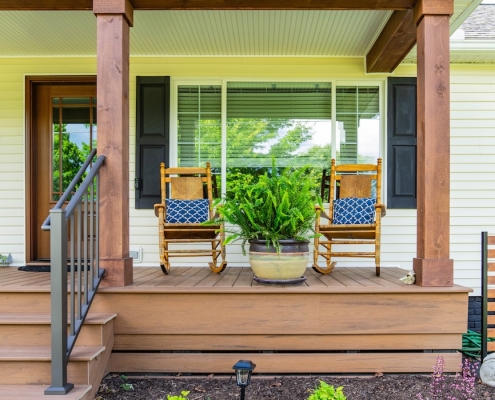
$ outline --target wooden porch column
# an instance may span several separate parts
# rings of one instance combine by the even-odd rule
[[[93,10],[97,18],[97,102],[98,136],[97,143],[98,155],[106,155],[106,162],[100,173],[100,266],[106,270],[102,286],[125,286],[131,284],[133,280],[132,260],[129,256],[129,95],[129,29],[132,25],[133,9],[128,0],[93,0]]]
[[[450,257],[450,83],[449,38],[449,18],[453,11],[453,0],[419,0],[413,12],[417,26],[417,50],[418,54],[417,71],[417,205],[417,257],[413,261],[413,267],[416,274],[416,283],[421,286],[453,286],[453,261]]]

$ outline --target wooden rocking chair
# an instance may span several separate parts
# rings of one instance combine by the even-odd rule
[[[222,272],[228,264],[225,260],[224,234],[221,224],[204,226],[202,222],[213,218],[212,193],[217,188],[212,188],[212,180],[210,163],[206,163],[206,168],[192,167],[165,168],[165,163],[160,163],[161,185],[161,203],[154,206],[155,214],[159,220],[159,233],[160,265],[164,274],[168,274],[170,267],[170,257],[178,257],[211,256],[213,261],[209,263],[210,269],[216,273]],[[188,250],[170,249],[169,244],[184,244],[211,243],[211,250],[192,249]],[[218,263],[219,255],[222,261]]]
[[[334,269],[336,262],[332,261],[332,257],[367,257],[375,259],[376,275],[380,276],[380,245],[381,219],[386,213],[386,207],[381,202],[381,179],[382,159],[377,159],[377,165],[367,164],[361,164],[335,165],[335,159],[331,163],[328,201],[329,207],[328,215],[320,206],[316,206],[317,215],[315,224],[314,255],[313,269],[324,274],[328,274]],[[374,252],[355,251],[343,252],[332,251],[333,245],[374,245]],[[322,196],[327,185],[327,178],[324,173],[321,186]],[[318,264],[319,255],[326,260],[326,266],[321,268]]]

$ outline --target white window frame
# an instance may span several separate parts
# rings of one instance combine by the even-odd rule
[[[227,151],[226,147],[227,131],[227,83],[232,82],[325,82],[331,83],[332,89],[331,100],[332,98],[332,107],[331,138],[332,144],[331,158],[336,158],[336,101],[336,88],[340,86],[377,86],[379,89],[379,110],[380,114],[379,131],[379,156],[384,160],[386,155],[385,122],[387,117],[385,106],[385,92],[386,78],[380,79],[354,79],[350,80],[340,79],[326,79],[317,76],[309,78],[308,77],[300,78],[295,77],[289,78],[279,78],[277,79],[265,77],[261,78],[257,77],[232,77],[221,79],[171,78],[172,87],[170,117],[170,141],[169,156],[171,167],[176,167],[178,163],[178,86],[185,85],[206,85],[221,86],[221,130],[222,134],[221,139],[221,178],[222,196],[225,195],[226,183],[226,171]],[[386,198],[386,185],[381,184],[384,190],[383,198]],[[386,175],[384,172],[382,175],[385,183]]]

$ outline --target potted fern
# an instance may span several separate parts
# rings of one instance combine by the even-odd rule
[[[245,246],[248,241],[250,263],[257,280],[268,283],[298,283],[304,280],[303,275],[308,264],[309,244],[308,239],[313,231],[315,216],[315,203],[321,204],[321,199],[316,194],[315,182],[305,168],[294,170],[287,168],[278,173],[273,160],[271,173],[266,172],[260,176],[246,175],[232,183],[222,205],[217,208],[218,220],[232,225],[224,229],[228,234],[225,244],[241,240],[243,254],[246,254]]]

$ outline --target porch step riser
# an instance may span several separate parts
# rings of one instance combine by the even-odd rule
[[[2,325],[0,321],[0,336],[2,346],[51,346],[51,325]],[[84,325],[77,339],[77,346],[86,346],[103,345],[102,340],[105,334],[102,330],[111,328],[108,327],[95,325]]]
[[[31,314],[35,313],[50,314],[51,310],[51,294],[48,292],[32,292],[28,293],[22,292],[0,292],[0,313],[14,313]]]
[[[0,400],[47,400],[47,396],[44,395],[44,390],[49,386],[45,385],[0,385]],[[91,393],[91,386],[87,385],[75,385],[72,391],[63,397],[63,400],[91,400],[95,398]]]
[[[43,313],[50,313],[51,308],[50,299],[50,292],[0,292],[0,313],[22,313],[26,314]]]
[[[12,385],[51,384],[51,361],[0,361],[0,371],[3,371],[0,375],[0,385]],[[90,361],[80,361],[76,362],[72,361],[68,363],[68,382],[75,384],[82,384],[86,385],[91,384],[89,377],[94,374],[90,371],[98,367],[98,361],[96,358]]]

